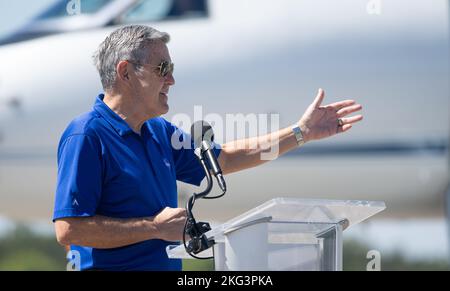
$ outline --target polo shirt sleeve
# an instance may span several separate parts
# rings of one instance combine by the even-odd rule
[[[178,140],[179,142],[177,146],[172,145],[172,149],[176,173],[177,180],[194,185],[199,186],[205,177],[205,173],[197,157],[194,152],[194,144],[191,140],[191,136],[179,128],[172,124],[167,122],[169,126],[169,140]],[[221,148],[219,144],[213,143],[213,151],[218,159],[221,152]]]
[[[66,217],[85,217],[94,216],[101,196],[102,186],[102,173],[101,150],[100,144],[97,138],[82,134],[67,136],[60,144],[58,150],[58,171],[53,220]]]

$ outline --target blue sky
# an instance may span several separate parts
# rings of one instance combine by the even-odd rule
[[[57,0],[35,0],[31,1],[27,0],[13,0],[15,1],[0,0],[0,36],[3,36],[12,30],[26,23],[29,19],[35,15],[40,11]]]

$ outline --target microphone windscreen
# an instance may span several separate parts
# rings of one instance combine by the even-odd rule
[[[208,122],[201,120],[202,121],[197,121],[191,125],[191,137],[194,143],[195,148],[201,147],[201,144],[203,140],[210,142],[214,142],[214,135],[213,130],[211,126]]]

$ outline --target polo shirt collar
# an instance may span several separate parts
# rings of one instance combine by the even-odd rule
[[[118,115],[113,111],[103,102],[104,96],[104,94],[99,94],[96,99],[94,106],[94,110],[98,112],[114,129],[120,136],[123,136],[133,132],[133,131],[125,121]]]
[[[124,120],[107,106],[103,101],[104,97],[104,94],[99,94],[96,99],[94,106],[94,110],[98,112],[114,129],[121,137],[134,132]],[[151,125],[147,122],[144,122],[143,126],[146,126],[149,132],[151,137],[158,143],[160,143],[157,135]]]
[[[150,134],[150,135],[153,139],[154,140],[159,144],[160,142],[158,136],[154,130],[152,126],[149,121],[149,120],[145,122],[143,126],[146,126]]]

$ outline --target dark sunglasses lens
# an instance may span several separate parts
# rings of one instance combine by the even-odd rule
[[[169,73],[173,73],[173,63],[165,62],[164,61],[161,65],[160,69],[160,73],[162,77],[166,77]]]

